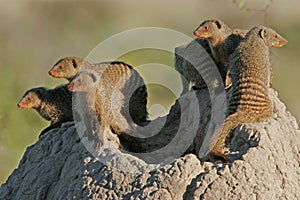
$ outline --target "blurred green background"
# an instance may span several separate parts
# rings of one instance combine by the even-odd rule
[[[19,110],[16,105],[23,94],[27,89],[38,86],[53,87],[66,81],[50,77],[47,73],[51,66],[59,59],[66,56],[73,55],[84,57],[97,45],[114,34],[130,29],[140,27],[162,27],[172,29],[186,34],[193,37],[192,32],[202,20],[209,18],[219,18],[226,22],[229,26],[247,29],[255,25],[267,23],[290,41],[288,45],[279,49],[272,49],[273,73],[273,86],[279,93],[280,97],[295,117],[300,118],[300,106],[298,102],[300,95],[297,88],[300,84],[299,72],[300,34],[300,14],[299,10],[300,2],[296,0],[284,1],[273,1],[268,9],[268,18],[265,22],[265,13],[259,10],[263,9],[270,1],[256,0],[246,1],[247,6],[258,11],[241,9],[232,0],[199,0],[179,1],[169,0],[161,1],[157,0],[147,1],[132,0],[122,1],[54,1],[1,1],[0,12],[0,95],[0,183],[4,182],[17,165],[27,146],[31,145],[37,141],[40,131],[49,124],[32,110]],[[173,57],[171,53],[154,50],[145,50],[143,51],[131,52],[121,57],[123,61],[135,66],[147,63],[159,63],[173,67]],[[167,89],[153,84],[149,88],[149,106],[152,117],[166,113],[175,100],[177,94],[174,94]],[[178,77],[171,73],[162,73],[155,69],[152,73],[141,74],[148,80],[157,76],[180,84]],[[162,104],[164,111],[161,106],[150,107],[155,104]]]

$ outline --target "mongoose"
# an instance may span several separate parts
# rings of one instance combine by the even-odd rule
[[[85,69],[78,72],[74,78],[69,84],[68,87],[69,90],[75,92],[83,92],[86,94],[83,97],[86,102],[82,104],[76,106],[77,111],[82,117],[85,124],[86,128],[90,130],[87,134],[93,138],[98,140],[97,146],[101,146],[104,142],[105,138],[112,140],[118,144],[116,145],[120,145],[117,136],[119,134],[126,131],[129,127],[128,120],[121,112],[123,108],[124,100],[124,95],[118,88],[114,87],[114,85],[108,77],[99,77],[98,73],[92,70]],[[99,120],[99,127],[95,127],[96,121],[95,123],[95,115]],[[89,126],[93,126],[91,130]],[[116,134],[111,134],[112,131]]]
[[[201,23],[197,29],[193,32],[195,36],[204,39],[208,39],[213,58],[215,61],[224,82],[224,86],[227,87],[231,84],[230,76],[229,75],[228,66],[230,54],[232,54],[234,50],[238,45],[241,40],[246,34],[248,30],[236,29],[232,30],[231,28],[222,21],[214,19],[212,20],[206,20]]]
[[[212,57],[211,51],[210,49],[208,40],[204,39],[197,38],[185,45],[180,46],[175,48],[175,69],[183,76],[181,76],[183,88],[182,94],[186,93],[189,89],[189,84],[191,83],[194,89],[199,89],[206,88],[206,84],[201,75],[197,70],[190,62],[185,59],[186,53],[187,55],[186,49],[191,48],[192,48],[192,45],[198,44],[202,46],[206,52],[203,52],[208,54]]]
[[[72,93],[68,90],[66,85],[60,85],[53,89],[48,89],[44,87],[40,87],[31,89],[27,91],[17,105],[20,108],[24,108],[28,109],[31,108],[35,109],[42,117],[49,121],[51,121],[51,125],[45,129],[41,132],[40,136],[48,131],[53,128],[60,127],[63,122],[73,121],[72,108]]]
[[[229,132],[241,124],[250,123],[261,122],[272,117],[272,105],[268,95],[268,90],[270,79],[270,71],[271,65],[269,57],[269,47],[283,47],[288,41],[281,36],[271,28],[261,26],[252,28],[238,46],[230,57],[230,67],[232,83],[232,95],[229,100],[228,115],[223,124],[218,130],[211,141],[210,147],[211,151],[209,155],[222,157],[227,163],[229,159],[224,153],[225,140]]]
[[[50,75],[57,78],[65,78],[71,81],[75,76],[80,69],[92,69],[101,74],[101,77],[111,81],[113,85],[123,92],[123,94],[131,98],[126,98],[125,106],[129,107],[129,113],[131,117],[133,122],[139,124],[144,121],[146,121],[148,116],[147,107],[147,90],[145,85],[143,79],[135,69],[129,65],[123,62],[113,61],[115,62],[103,62],[95,64],[86,61],[81,58],[77,57],[67,57],[60,60],[53,66],[49,72]]]

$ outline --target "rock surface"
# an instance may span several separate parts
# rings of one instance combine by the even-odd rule
[[[104,148],[99,157],[95,157],[85,148],[84,144],[77,134],[74,123],[66,123],[61,128],[51,130],[37,141],[34,145],[28,147],[18,166],[0,189],[0,199],[200,199],[300,199],[300,132],[295,118],[287,111],[285,106],[278,98],[276,92],[270,89],[270,95],[274,105],[274,118],[263,123],[249,124],[236,128],[228,139],[229,154],[232,161],[230,164],[225,164],[220,161],[213,162],[201,162],[193,153],[199,151],[210,117],[210,101],[206,90],[197,91],[200,107],[199,129],[192,145],[188,148],[183,156],[163,164],[154,163],[149,165],[144,160],[120,151],[112,146]],[[193,92],[189,92],[179,99],[182,103],[178,106],[178,100],[171,110],[164,128],[162,129],[160,139],[152,139],[148,145],[144,145],[145,150],[155,146],[160,148],[163,143],[170,142],[175,137],[173,131],[183,135],[189,128],[173,127],[181,120],[179,108],[185,109]],[[188,119],[185,124],[189,126],[192,121]]]

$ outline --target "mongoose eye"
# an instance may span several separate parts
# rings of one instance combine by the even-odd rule
[[[278,36],[276,33],[274,36],[277,40]]]
[[[61,64],[59,67],[60,71],[62,68]]]
[[[206,26],[205,25],[204,30],[208,30],[208,27]]]
[[[30,101],[30,97],[27,97],[27,100]]]

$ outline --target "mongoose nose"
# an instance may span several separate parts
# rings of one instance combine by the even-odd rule
[[[288,40],[284,39],[283,40],[282,44],[284,45],[288,44]]]
[[[52,72],[51,70],[47,73],[51,76],[52,76]]]
[[[193,32],[194,36],[197,36],[197,31],[195,31]]]
[[[21,107],[20,103],[18,103],[17,106],[19,109]]]

